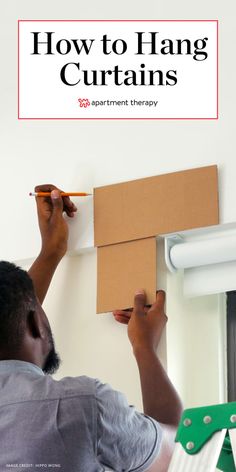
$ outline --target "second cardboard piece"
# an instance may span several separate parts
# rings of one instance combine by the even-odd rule
[[[103,313],[112,311],[116,309],[123,309],[133,307],[135,289],[142,288],[146,290],[148,304],[152,304],[155,300],[157,283],[156,277],[157,271],[156,262],[157,258],[156,237],[117,244],[97,248],[97,313]]]

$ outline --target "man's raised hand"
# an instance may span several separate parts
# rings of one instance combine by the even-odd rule
[[[61,197],[60,194],[61,190],[51,184],[46,184],[42,185],[35,186],[35,192],[51,192],[51,197],[36,197],[36,200],[39,226],[42,240],[42,254],[47,257],[55,257],[60,259],[66,254],[68,238],[68,225],[63,215],[64,211],[68,217],[73,217],[77,209],[76,207],[69,197]]]

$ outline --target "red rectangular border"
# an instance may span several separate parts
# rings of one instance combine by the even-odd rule
[[[130,120],[134,121],[141,120],[195,120],[219,120],[219,54],[219,47],[218,43],[219,37],[219,20],[182,20],[178,20],[174,19],[170,20],[164,19],[166,20],[129,20],[125,19],[121,20],[101,20],[95,19],[71,20],[59,19],[55,20],[49,19],[45,20],[39,19],[29,20],[31,19],[23,20],[18,20],[18,63],[17,67],[18,73],[18,120],[56,120],[119,120]],[[217,58],[216,62],[217,88],[216,86],[217,92],[216,100],[217,112],[216,117],[212,118],[172,118],[133,118],[32,118],[21,118],[20,115],[20,22],[156,22],[215,22],[217,26]]]

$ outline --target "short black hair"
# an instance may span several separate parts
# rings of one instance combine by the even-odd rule
[[[34,311],[37,303],[32,280],[26,271],[12,263],[4,261],[0,261],[0,351],[17,350],[21,344],[23,336],[25,322],[30,311]]]

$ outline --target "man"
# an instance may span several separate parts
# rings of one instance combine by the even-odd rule
[[[140,289],[134,297],[134,308],[131,312],[116,311],[113,316],[120,322],[128,324],[128,334],[140,373],[144,414],[138,413],[133,406],[129,406],[124,396],[97,380],[86,377],[67,377],[57,382],[49,375],[56,371],[60,363],[59,356],[56,352],[49,322],[41,306],[56,268],[67,250],[68,228],[63,212],[72,218],[77,209],[69,198],[61,198],[60,193],[52,184],[36,187],[35,191],[51,191],[51,198],[36,198],[38,217],[42,241],[41,251],[28,273],[5,261],[0,263],[0,457],[0,472],[16,467],[19,471],[57,468],[64,472],[98,472],[106,470],[163,472],[167,471],[174,444],[174,437],[181,413],[181,403],[177,394],[160,363],[156,351],[166,320],[164,312],[164,292],[158,292],[156,301],[150,309],[145,308],[145,293]]]

